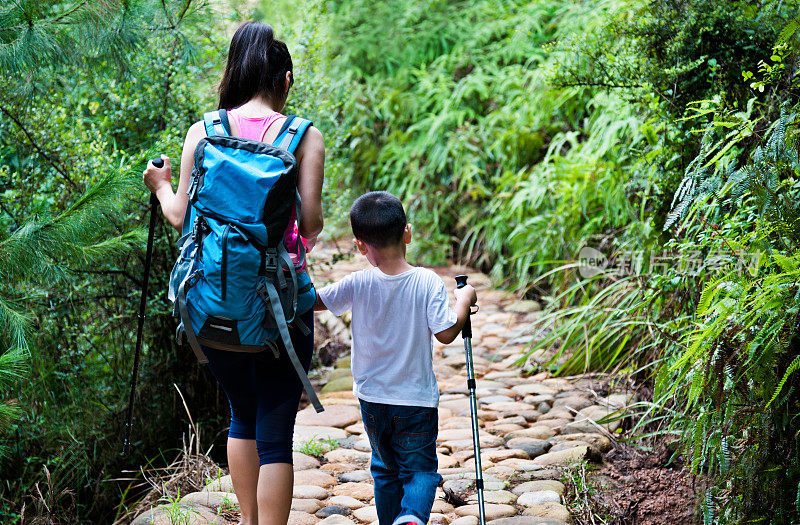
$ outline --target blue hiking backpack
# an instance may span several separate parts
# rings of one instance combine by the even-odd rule
[[[294,326],[307,335],[311,332],[298,316],[312,308],[317,297],[307,271],[295,267],[285,245],[285,234],[294,209],[299,224],[300,198],[297,188],[297,165],[293,153],[311,122],[297,117],[288,116],[273,144],[231,136],[226,111],[221,109],[203,115],[207,136],[201,139],[196,147],[187,208],[180,244],[180,255],[170,276],[169,296],[175,303],[174,313],[180,322],[177,333],[178,344],[186,340],[201,363],[208,362],[200,346],[236,352],[261,352],[270,349],[276,358],[280,357],[277,341],[281,340],[311,402],[319,413],[323,409],[297,356],[290,337],[289,326]],[[305,257],[302,241],[298,239],[301,255],[300,266]]]

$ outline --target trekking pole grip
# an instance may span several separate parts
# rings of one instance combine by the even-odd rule
[[[470,307],[469,312],[464,325],[462,329],[462,338],[472,338],[472,333],[470,316],[472,315],[472,311]],[[459,275],[454,277],[457,284],[457,288],[462,288],[467,285],[468,275]]]
[[[151,159],[153,166],[160,169],[164,166],[164,160],[160,158]],[[154,207],[158,205],[159,203],[158,199],[155,193],[151,193],[150,198],[150,205]]]

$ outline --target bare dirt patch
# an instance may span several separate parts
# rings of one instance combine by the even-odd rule
[[[603,468],[595,473],[595,479],[599,485],[611,517],[610,523],[638,525],[662,525],[666,523],[673,525],[690,525],[697,522],[697,497],[702,491],[702,480],[693,474],[679,462],[671,461],[671,453],[665,449],[655,453],[642,453],[629,446],[620,446],[608,452],[605,457],[606,463]]]

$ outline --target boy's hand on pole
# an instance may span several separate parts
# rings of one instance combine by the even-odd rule
[[[466,282],[467,276],[460,275],[456,277],[457,287],[454,293],[456,300],[454,310],[456,314],[457,320],[453,326],[434,335],[438,341],[444,344],[450,344],[458,335],[460,331],[463,334],[471,334],[471,326],[469,320],[471,313],[471,306],[477,303],[477,296],[473,287]],[[471,337],[471,335],[467,335],[466,337]]]
[[[475,289],[471,285],[467,284],[462,287],[455,289],[454,294],[458,302],[466,302],[469,306],[473,305],[477,303],[477,295]]]
[[[148,161],[147,167],[143,172],[143,181],[144,183],[152,193],[157,193],[162,186],[167,185],[171,188],[171,174],[170,159],[165,155],[161,155],[161,159],[163,160],[163,167],[157,167],[154,165],[152,160]]]

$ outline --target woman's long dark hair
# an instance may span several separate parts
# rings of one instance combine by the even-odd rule
[[[267,23],[249,21],[239,27],[232,38],[228,55],[226,68],[219,86],[219,109],[231,109],[239,106],[253,98],[260,95],[274,103],[282,101],[287,94],[284,90],[286,73],[293,68],[291,57],[285,43],[274,38],[273,28]]]

